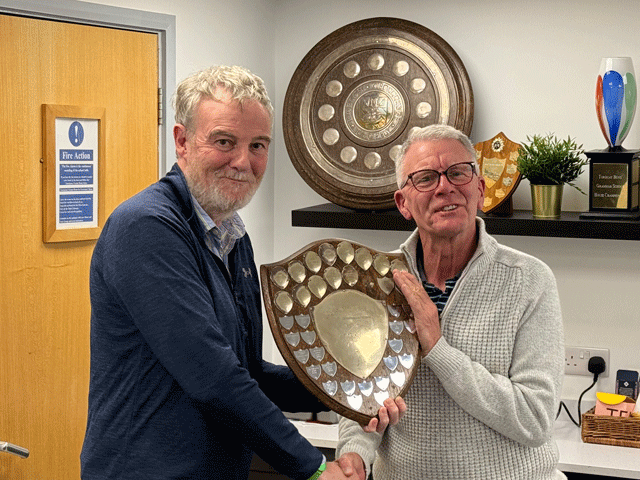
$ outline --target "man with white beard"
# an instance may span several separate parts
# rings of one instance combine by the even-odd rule
[[[173,129],[177,162],[166,176],[119,206],[110,216],[95,247],[91,265],[91,368],[88,423],[81,459],[83,480],[247,479],[253,451],[280,472],[294,479],[344,479],[355,473],[329,461],[299,433],[280,411],[317,411],[325,409],[284,366],[273,365],[262,360],[262,317],[260,287],[251,244],[237,211],[250,201],[266,171],[274,112],[262,80],[241,67],[218,66],[194,74],[179,84],[175,96],[176,124]],[[369,427],[382,432],[387,425],[397,423],[402,407],[391,400]]]

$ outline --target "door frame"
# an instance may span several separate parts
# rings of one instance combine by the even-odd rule
[[[123,29],[156,34],[158,38],[158,87],[164,92],[159,96],[160,118],[158,129],[158,155],[159,179],[169,170],[170,166],[167,161],[175,156],[172,132],[173,122],[166,119],[173,119],[173,109],[169,100],[175,88],[176,68],[176,20],[174,15],[170,15],[72,0],[66,0],[60,3],[52,3],[30,0],[0,0],[0,14],[12,15],[79,24]]]

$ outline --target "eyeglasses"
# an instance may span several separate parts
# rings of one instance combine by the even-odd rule
[[[454,164],[449,167],[443,172],[427,169],[416,171],[408,175],[407,179],[401,188],[404,188],[410,179],[415,189],[421,192],[426,192],[436,189],[440,181],[440,176],[444,175],[451,184],[457,186],[461,186],[470,183],[475,172],[474,162],[460,163]]]

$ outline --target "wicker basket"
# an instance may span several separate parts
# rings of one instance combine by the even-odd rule
[[[581,434],[583,442],[619,446],[640,448],[640,417],[628,417],[598,416],[594,415],[595,407],[582,415],[582,427]]]

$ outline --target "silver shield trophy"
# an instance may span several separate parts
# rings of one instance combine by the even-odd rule
[[[419,346],[410,309],[400,290],[396,288],[392,276],[393,269],[407,270],[402,254],[380,252],[348,240],[324,239],[313,243],[281,261],[261,266],[260,273],[265,307],[273,335],[280,352],[299,380],[329,408],[364,425],[376,416],[385,399],[405,395],[420,363]]]

